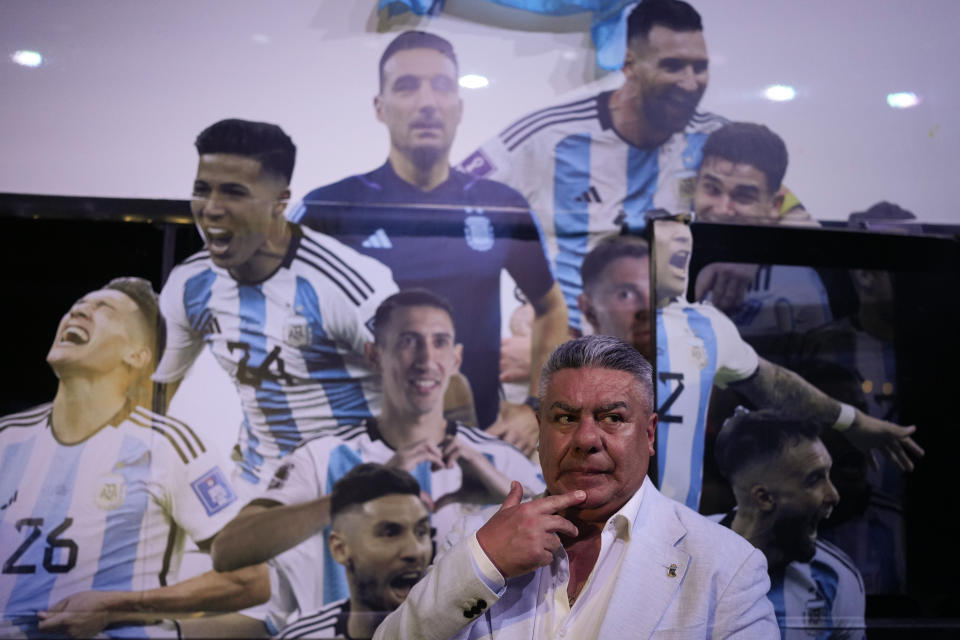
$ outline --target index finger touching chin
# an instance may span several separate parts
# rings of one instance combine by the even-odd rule
[[[544,513],[556,513],[576,504],[583,502],[586,498],[586,492],[582,490],[576,490],[562,494],[541,498],[539,501]]]

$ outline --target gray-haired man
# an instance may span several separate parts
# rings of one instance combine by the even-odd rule
[[[592,335],[565,343],[552,353],[541,375],[539,452],[548,494],[524,504],[517,484],[499,509],[464,524],[459,543],[454,536],[427,577],[412,590],[404,604],[383,622],[375,638],[396,638],[645,638],[656,632],[681,629],[692,637],[779,638],[772,607],[765,595],[770,586],[762,554],[688,508],[661,495],[645,477],[653,447],[657,418],[653,410],[651,366],[633,347],[614,337]]]

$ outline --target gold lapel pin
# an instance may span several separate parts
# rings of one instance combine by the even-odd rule
[[[671,564],[667,569],[667,575],[672,578],[678,577],[677,576],[678,564]]]

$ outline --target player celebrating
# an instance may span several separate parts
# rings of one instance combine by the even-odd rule
[[[376,341],[370,348],[370,358],[383,377],[383,410],[379,418],[307,441],[280,468],[263,497],[246,506],[218,540],[213,552],[215,567],[225,570],[262,562],[291,547],[304,558],[287,573],[292,601],[285,604],[285,609],[307,611],[347,596],[347,577],[342,566],[336,565],[321,533],[330,523],[330,494],[334,483],[361,462],[375,462],[410,472],[433,502],[438,540],[442,541],[455,521],[474,504],[492,504],[508,494],[512,478],[522,483],[529,494],[537,493],[545,487],[538,468],[513,446],[480,430],[444,420],[442,399],[451,376],[458,370],[462,348],[456,343],[450,305],[426,290],[408,290],[390,297],[378,308],[375,321]],[[271,622],[279,628],[276,615]]]
[[[769,598],[773,604],[784,639],[806,638],[815,633],[829,632],[830,637],[863,638],[865,598],[862,578],[850,559],[838,548],[817,538],[819,522],[828,517],[840,498],[829,477],[831,458],[819,436],[817,425],[788,419],[771,411],[749,412],[739,407],[733,416],[726,421],[717,439],[716,456],[722,473],[731,483],[736,500],[736,510],[714,518],[746,538],[766,555],[771,581]]]
[[[146,637],[142,624],[164,612],[230,610],[250,606],[268,598],[269,583],[263,566],[231,574],[206,573],[175,585],[186,534],[206,550],[221,527],[233,517],[241,505],[227,478],[225,463],[184,423],[134,405],[149,395],[150,378],[162,340],[156,295],[148,282],[137,278],[120,278],[78,300],[61,320],[47,359],[60,381],[53,402],[0,419],[0,556],[4,565],[0,577],[0,609],[4,622],[35,638],[44,634],[92,636],[111,623],[110,637]]]
[[[270,478],[279,461],[305,439],[337,424],[354,423],[374,414],[379,396],[375,378],[363,359],[364,345],[373,338],[368,326],[378,303],[396,289],[388,268],[328,237],[289,223],[283,215],[295,158],[295,145],[277,125],[239,120],[222,120],[205,129],[196,140],[199,162],[190,208],[207,248],[173,269],[160,297],[169,332],[168,344],[155,378],[161,382],[178,382],[206,344],[236,384],[245,414],[240,436],[240,493],[251,494],[262,477]]]
[[[402,603],[410,589],[424,574],[432,555],[429,513],[420,498],[420,486],[408,472],[371,463],[364,463],[354,468],[334,484],[330,499],[331,527],[329,546],[335,561],[346,568],[350,597],[330,604],[313,613],[301,616],[287,625],[278,638],[371,638],[375,629],[386,615]]]
[[[616,90],[537,111],[516,121],[462,162],[461,167],[472,174],[505,182],[522,193],[540,217],[550,255],[567,304],[572,328],[581,328],[577,297],[581,291],[580,268],[583,258],[600,236],[617,230],[625,223],[638,230],[645,226],[644,212],[658,207],[671,212],[689,212],[693,181],[700,163],[700,150],[708,134],[724,123],[720,117],[695,111],[709,83],[708,58],[700,15],[687,3],[680,0],[644,0],[630,13],[627,23],[627,46],[623,68],[624,84]]]
[[[656,221],[656,316],[657,396],[659,405],[658,476],[662,493],[697,509],[702,485],[706,414],[713,385],[732,388],[760,407],[788,408],[798,416],[817,424],[833,425],[862,450],[880,447],[903,469],[912,469],[911,456],[920,457],[924,452],[910,437],[916,427],[901,427],[869,416],[830,398],[792,372],[760,358],[740,337],[731,321],[711,305],[689,303],[684,300],[692,238],[686,223],[672,217]],[[649,255],[644,240],[620,236],[600,243],[584,261],[584,293],[580,298],[581,309],[598,331],[628,340],[642,353],[651,352]]]
[[[473,389],[479,426],[486,428],[497,419],[500,334],[500,273],[507,269],[535,310],[530,351],[536,372],[555,345],[566,339],[567,319],[562,296],[553,279],[540,238],[540,230],[523,197],[505,185],[469,176],[450,167],[449,150],[464,107],[458,92],[458,66],[451,43],[436,35],[412,30],[395,37],[380,59],[380,94],[373,99],[377,118],[387,126],[391,138],[387,163],[370,173],[351,177],[311,192],[290,217],[342,240],[354,248],[389,264],[401,289],[420,287],[436,292],[452,302],[455,323],[464,339],[464,373]],[[531,453],[535,446],[537,429],[533,410],[525,406],[503,402],[498,422],[491,431]],[[535,374],[529,384],[530,399],[536,395],[537,382]]]

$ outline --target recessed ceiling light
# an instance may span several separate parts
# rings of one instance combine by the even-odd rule
[[[764,96],[771,101],[782,102],[793,100],[796,96],[796,91],[792,86],[776,84],[778,85],[771,85],[764,90]]]
[[[473,89],[483,88],[489,86],[489,81],[485,76],[474,74],[465,74],[459,78],[459,85],[464,88]]]
[[[895,93],[891,93],[886,96],[886,100],[888,105],[893,108],[902,109],[913,107],[918,105],[920,101],[919,97],[914,92],[899,92]]]
[[[11,59],[17,64],[28,67],[37,67],[41,65],[43,61],[43,56],[38,52],[27,50],[19,50],[11,55]]]

